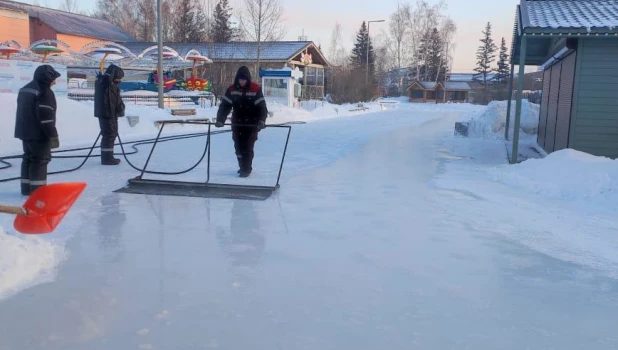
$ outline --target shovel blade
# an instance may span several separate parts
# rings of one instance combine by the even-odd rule
[[[53,232],[55,229],[86,187],[86,183],[80,182],[68,182],[48,185],[37,188],[29,197],[24,204],[23,208],[27,210],[28,215],[17,215],[14,222],[14,227],[18,232],[26,234],[40,234]]]

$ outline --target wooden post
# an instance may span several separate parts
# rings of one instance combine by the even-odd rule
[[[522,32],[519,66],[518,82],[517,86],[516,107],[514,127],[513,148],[512,146],[511,163],[513,164],[517,163],[518,158],[518,154],[519,132],[521,116],[522,98],[522,93],[524,80],[525,70],[525,62],[527,46],[527,38]]]
[[[507,106],[506,126],[505,127],[505,140],[508,140],[510,122],[511,110],[512,101],[513,85],[514,68],[515,64],[513,63],[512,62],[511,67],[509,81],[509,90]]]

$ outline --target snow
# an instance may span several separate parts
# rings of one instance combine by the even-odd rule
[[[488,104],[487,108],[479,111],[478,113],[471,115],[469,119],[468,136],[472,137],[504,139],[506,123],[508,101],[493,101]],[[540,106],[536,104],[532,104],[527,100],[522,100],[522,106],[520,124],[520,138],[528,138],[532,137],[536,139],[539,117]],[[515,101],[512,101],[511,110],[510,131],[510,135],[513,134],[516,106]]]
[[[525,3],[530,21],[530,27],[553,28],[585,28],[590,31],[594,28],[600,28],[607,27],[611,29],[618,27],[618,1],[614,0],[581,1],[563,0],[554,0],[552,1],[528,1]]]
[[[571,149],[566,149],[549,154],[545,159],[532,159],[514,166],[503,167],[496,169],[493,173],[495,180],[530,193],[545,197],[568,201],[576,200],[591,201],[601,200],[609,202],[614,206],[618,205],[618,161],[603,157],[598,157]]]
[[[7,234],[0,226],[0,300],[14,294],[21,290],[31,287],[33,283],[38,284],[53,280],[55,276],[55,269],[60,262],[65,259],[63,247],[59,245],[39,237],[34,237],[11,235]]]
[[[0,349],[218,348],[287,349],[425,349],[618,348],[614,321],[618,308],[618,246],[615,190],[618,177],[616,162],[567,149],[515,165],[506,164],[505,144],[497,135],[504,131],[501,102],[482,107],[465,104],[414,104],[393,97],[393,107],[384,110],[379,101],[363,104],[367,109],[356,111],[358,104],[340,106],[320,102],[310,111],[270,104],[270,122],[308,121],[304,124],[293,124],[279,191],[264,202],[177,197],[149,196],[113,193],[137,173],[124,163],[117,167],[101,167],[95,159],[76,172],[51,176],[52,181],[86,180],[89,186],[54,233],[36,238],[13,233],[10,216],[0,216],[0,276],[9,276],[10,296],[0,301]],[[230,134],[212,136],[212,181],[254,184],[274,183],[286,133],[277,127],[262,130],[256,145],[255,172],[247,179],[238,179]],[[152,157],[152,169],[171,171],[186,168],[199,157],[205,138],[161,143]],[[91,113],[92,104],[59,99],[64,107],[59,110],[66,147],[90,143],[98,130],[81,121],[79,113]],[[141,117],[135,129],[121,122],[122,139],[152,137],[157,131],[152,121],[171,116],[154,108],[131,105],[131,113]],[[16,182],[0,183],[0,203],[17,205],[21,201]],[[452,135],[455,121],[474,119],[475,137],[465,138]],[[534,139],[530,121],[535,105],[525,104],[522,130],[529,130],[528,140]],[[173,180],[204,180],[204,164]],[[144,163],[149,146],[143,146],[128,158],[139,167]],[[49,166],[55,170],[74,166],[77,160],[54,159]],[[171,128],[171,133],[192,132],[200,126]],[[217,109],[199,109],[199,117],[213,117]],[[1,139],[1,155],[17,141]],[[16,175],[17,168],[0,171],[3,178]],[[10,117],[2,123],[12,129]]]

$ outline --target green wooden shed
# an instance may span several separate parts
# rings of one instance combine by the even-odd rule
[[[539,66],[543,71],[543,84],[537,143],[548,153],[569,148],[600,156],[618,158],[618,0],[522,0],[517,7],[511,54],[511,72],[513,76],[515,64],[519,66],[519,76],[523,77],[525,65]],[[518,83],[511,163],[517,162],[522,88]],[[509,105],[507,120],[511,118]],[[506,139],[509,134],[507,121]]]

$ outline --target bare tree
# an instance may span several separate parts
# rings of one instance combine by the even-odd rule
[[[244,5],[239,14],[240,28],[250,40],[257,42],[257,57],[255,71],[259,69],[261,56],[262,42],[267,41],[280,41],[285,35],[285,30],[282,24],[283,18],[284,8],[281,0],[243,0]]]
[[[412,60],[416,60],[427,61],[427,50],[420,51],[422,46],[421,43],[428,33],[434,28],[439,27],[440,15],[442,11],[446,6],[444,0],[432,6],[425,0],[417,0],[416,7],[412,10],[409,23],[410,29],[410,41],[412,52]],[[421,65],[410,62],[416,66],[416,78],[421,79]]]
[[[453,53],[455,49],[456,45],[454,42],[454,38],[457,30],[456,26],[453,20],[448,17],[444,17],[440,27],[441,41],[444,46],[443,49],[444,51],[441,57],[441,65],[446,66],[446,71],[447,77],[452,69],[453,63]]]
[[[412,15],[410,4],[404,4],[402,5],[398,4],[397,11],[391,15],[389,25],[389,31],[392,39],[390,43],[394,46],[391,49],[395,56],[396,64],[396,68],[403,68],[405,63],[405,56],[408,48],[405,44],[405,40],[406,40],[410,30],[409,25]]]
[[[60,10],[72,13],[78,13],[79,11],[77,4],[77,0],[63,0],[60,6]]]
[[[340,66],[344,65],[344,63],[348,61],[347,53],[343,45],[342,33],[341,35],[342,29],[340,23],[336,22],[333,31],[331,35],[331,40],[329,50],[329,60],[332,65],[336,66]]]

